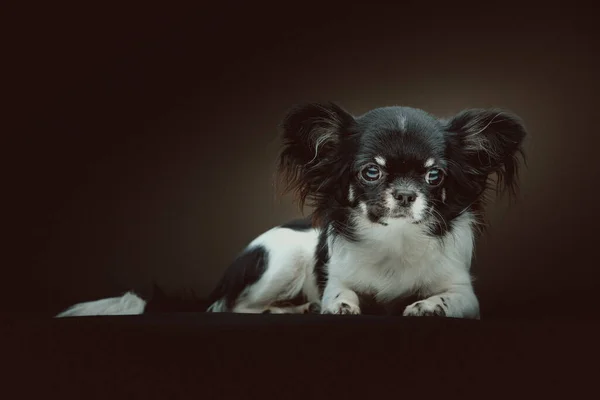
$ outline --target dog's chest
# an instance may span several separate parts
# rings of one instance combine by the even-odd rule
[[[339,279],[350,288],[358,292],[375,296],[379,300],[386,301],[405,295],[428,285],[443,272],[440,267],[443,263],[443,256],[439,243],[434,239],[413,231],[408,231],[382,237],[364,240],[357,243],[335,243],[331,253],[330,270],[330,275]]]

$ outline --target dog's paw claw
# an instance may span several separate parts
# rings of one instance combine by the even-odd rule
[[[426,300],[422,300],[414,303],[406,307],[403,313],[404,316],[433,316],[442,317],[446,316],[446,312],[443,306],[434,302]]]
[[[350,315],[357,315],[361,313],[359,306],[354,305],[341,301],[342,302],[337,302],[333,304],[329,307],[323,309],[322,313],[325,314]]]

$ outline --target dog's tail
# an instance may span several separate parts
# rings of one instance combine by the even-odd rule
[[[136,315],[143,314],[147,304],[147,302],[133,292],[128,292],[119,297],[106,298],[104,299],[79,303],[72,306],[57,315],[56,318],[85,316],[116,315]]]
[[[185,296],[176,296],[168,295],[154,282],[152,295],[145,299],[132,291],[127,292],[121,296],[108,298],[92,301],[77,303],[55,316],[58,318],[65,317],[113,315],[133,315],[157,313],[172,312],[215,312],[214,307],[207,311],[207,302],[200,299],[193,292]]]

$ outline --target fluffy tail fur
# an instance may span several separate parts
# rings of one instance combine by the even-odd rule
[[[87,316],[112,315],[138,315],[144,313],[147,302],[132,292],[128,292],[121,296],[92,301],[79,303],[72,306],[57,315],[56,318],[68,317]]]

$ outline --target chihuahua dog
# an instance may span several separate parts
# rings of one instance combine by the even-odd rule
[[[411,299],[398,311],[405,316],[442,316],[460,318],[480,318],[479,304],[472,285],[471,264],[475,240],[485,225],[484,210],[486,195],[491,191],[517,193],[519,167],[524,156],[522,144],[527,132],[520,118],[506,111],[494,109],[467,109],[448,119],[440,119],[422,110],[406,107],[381,107],[356,117],[335,103],[316,103],[298,106],[289,111],[282,124],[282,145],[278,163],[278,171],[284,193],[293,193],[300,206],[308,205],[313,210],[309,218],[290,222],[267,231],[255,238],[227,269],[210,297],[207,312],[361,314],[393,309],[394,304]],[[149,304],[131,291],[122,296],[77,304],[57,316],[143,314]]]

